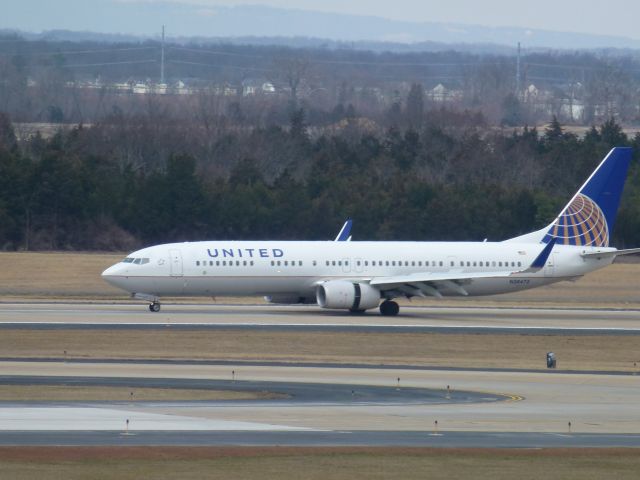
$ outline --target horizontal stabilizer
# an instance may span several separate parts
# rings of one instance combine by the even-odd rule
[[[617,250],[597,251],[599,250],[593,251],[586,251],[580,254],[584,258],[595,257],[599,258],[618,257],[616,256],[635,254],[640,254],[640,248],[632,248],[634,249]]]

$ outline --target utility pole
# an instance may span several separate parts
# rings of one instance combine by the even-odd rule
[[[521,80],[521,46],[520,42],[518,42],[517,47],[517,52],[516,75],[516,96],[519,100],[520,99],[521,89],[521,84],[520,86]]]
[[[164,85],[165,83],[165,67],[164,63],[165,61],[165,27],[166,26],[162,25],[161,47],[161,51],[160,80],[160,84]]]

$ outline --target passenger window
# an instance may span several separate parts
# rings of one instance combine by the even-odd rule
[[[271,263],[271,266],[275,266],[275,261],[272,260],[270,263]]]
[[[385,265],[388,266],[390,265],[390,263],[387,259],[387,261],[385,261]]]
[[[284,261],[284,266],[288,266],[288,261]]]
[[[301,266],[303,265],[303,262],[302,261],[298,261],[298,265]]]
[[[439,264],[440,267],[444,266],[443,265],[443,261],[440,261]]]
[[[396,262],[394,261],[392,261],[392,266],[395,266],[396,264]]]
[[[254,261],[250,261],[250,266],[253,266],[254,265]]]
[[[416,264],[416,262],[414,261],[412,261],[411,264],[414,268]]]
[[[364,266],[368,266],[368,261],[364,261]]]
[[[496,266],[496,262],[494,260],[492,263],[493,268],[494,267]]]
[[[317,261],[314,260],[312,263],[313,266],[316,266],[317,265]]]
[[[226,261],[222,261],[222,266],[226,266]]]
[[[219,267],[220,265],[220,261],[216,261],[216,266]]]
[[[247,266],[247,261],[245,261],[247,260],[243,261],[243,266]]]
[[[481,260],[479,263],[480,268],[481,267],[483,266],[483,262]]]
[[[418,264],[419,267],[422,267],[422,261],[419,261]]]
[[[477,266],[477,262],[475,260],[473,263],[473,267],[476,267]]]
[[[522,266],[520,261],[519,263],[518,261],[518,267],[521,267]]]
[[[336,261],[334,261],[336,260],[332,261],[332,266],[336,266]]]
[[[277,266],[281,266],[281,261],[277,261]]]
[[[342,261],[338,261],[338,266],[342,266]]]
[[[460,266],[463,267],[464,266],[464,262],[462,261],[460,261]]]
[[[213,266],[214,262],[212,261],[210,261],[209,264],[209,266]]]
[[[454,262],[452,260],[450,263],[451,268],[452,267],[454,266]]]
[[[502,267],[502,262],[499,262],[499,267]]]
[[[349,265],[349,261],[345,261],[345,266],[348,266]]]
[[[196,266],[199,266],[200,264],[200,262],[198,261],[196,261]],[[133,263],[139,263],[139,259],[135,259],[138,261],[136,262]]]

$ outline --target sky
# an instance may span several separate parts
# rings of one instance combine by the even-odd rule
[[[179,3],[199,4],[205,7],[247,5],[262,5],[275,7],[360,15],[370,15],[397,20],[424,22],[443,22],[490,26],[509,26],[594,34],[623,36],[640,40],[640,2],[631,0],[537,0],[400,0],[183,0],[170,0]],[[161,2],[166,0],[142,0],[148,3]],[[128,2],[141,0],[120,0]]]

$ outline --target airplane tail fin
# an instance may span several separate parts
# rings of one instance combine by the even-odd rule
[[[557,217],[550,225],[538,231],[508,240],[512,242],[534,242],[549,243],[553,237],[557,239],[557,244],[566,245],[605,247],[609,246],[610,234],[613,230],[621,197],[631,158],[632,149],[628,147],[615,147],[609,153]]]

